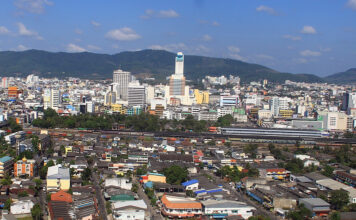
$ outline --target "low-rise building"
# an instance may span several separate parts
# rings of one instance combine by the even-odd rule
[[[66,191],[70,189],[70,172],[68,168],[62,168],[61,165],[55,165],[57,166],[52,166],[48,168],[47,177],[47,190],[50,191],[55,191],[62,190]]]
[[[35,159],[27,159],[25,156],[22,160],[18,160],[14,165],[14,176],[16,177],[23,176],[27,175],[28,177],[32,177],[36,176],[38,171],[38,167]]]
[[[246,203],[234,201],[226,200],[206,200],[202,202],[204,215],[208,216],[215,219],[218,218],[225,218],[233,216],[240,216],[245,219],[247,219],[252,216],[253,216],[253,211],[257,210],[252,206],[248,206]]]
[[[12,157],[8,156],[3,156],[5,157],[0,158],[0,178],[2,178],[9,174],[10,174],[13,169],[14,159]]]
[[[112,203],[113,217],[113,219],[118,220],[128,220],[132,219],[133,220],[144,220],[145,218],[145,214],[147,210],[147,206],[143,200],[134,200],[132,201],[120,201]]]
[[[314,214],[318,216],[327,216],[331,210],[330,208],[330,204],[319,198],[302,198],[300,199],[299,200],[299,204],[304,204],[304,206],[308,209]]]
[[[203,212],[202,211],[202,207],[201,203],[196,201],[193,199],[181,197],[164,195],[161,197],[162,206],[161,210],[163,215],[169,218],[191,218],[198,217],[202,216]]]

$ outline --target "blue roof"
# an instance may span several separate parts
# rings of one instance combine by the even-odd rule
[[[1,158],[0,157],[0,162],[4,163],[8,161],[13,159],[13,158],[9,156],[5,156]]]
[[[148,173],[148,175],[162,176],[165,176],[163,174],[157,173]]]
[[[186,187],[187,186],[198,183],[200,182],[196,179],[193,179],[182,183],[182,186]]]
[[[153,188],[153,182],[149,181],[150,182],[146,182],[144,185],[144,188]]]

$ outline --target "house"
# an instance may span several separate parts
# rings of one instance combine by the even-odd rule
[[[71,206],[69,203],[61,201],[50,201],[48,204],[49,219],[54,220],[61,220],[66,219],[70,220],[75,219],[75,216],[72,210],[71,211]]]
[[[305,208],[309,209],[311,212],[318,216],[328,216],[329,212],[331,211],[330,206],[330,204],[319,198],[303,198],[299,199],[299,204],[304,204]]]
[[[14,159],[12,157],[8,156],[3,156],[5,157],[0,158],[0,178],[2,178],[9,174],[10,174],[10,173],[13,169]]]
[[[274,179],[278,180],[282,180],[289,179],[290,172],[283,168],[268,168],[266,169],[259,169],[260,173],[260,175],[263,179],[264,178],[271,180]]]
[[[52,166],[48,168],[47,177],[47,191],[53,191],[64,190],[66,191],[70,189],[70,172],[69,168],[62,168],[62,166],[60,165],[55,165],[57,166]]]
[[[27,139],[23,141],[18,144],[18,152],[19,154],[25,151],[33,151],[33,146],[32,141],[31,139]]]
[[[73,196],[73,205],[74,213],[76,217],[76,219],[85,220],[91,220],[98,216],[98,209],[96,199],[90,194],[84,194],[86,195]]]
[[[72,203],[73,199],[72,200],[72,195],[62,190],[59,191],[51,194],[51,201],[60,201],[70,203]]]
[[[246,203],[234,201],[226,200],[210,200],[212,199],[208,200],[202,201],[204,215],[208,216],[215,219],[218,218],[225,218],[233,216],[240,216],[245,219],[247,219],[252,216],[253,216],[253,212],[257,209],[251,206],[248,206]]]
[[[26,175],[29,177],[33,177],[37,175],[38,171],[38,165],[36,161],[37,160],[31,159],[30,160],[25,157],[21,160],[19,160],[15,163],[14,164],[14,176],[17,177]]]
[[[141,183],[145,183],[150,181],[153,182],[157,182],[166,183],[166,178],[163,174],[155,173],[149,173],[146,175],[144,175],[140,177],[140,181]]]
[[[10,209],[12,214],[16,215],[14,216],[22,217],[31,216],[31,209],[33,208],[34,204],[31,200],[26,200],[24,201],[19,201],[12,204]]]
[[[41,134],[39,135],[38,136],[39,140],[39,144],[38,147],[40,151],[42,151],[50,146],[51,142],[50,136],[45,134]]]
[[[145,218],[145,214],[147,210],[147,206],[143,200],[136,200],[132,201],[121,201],[112,203],[113,219],[118,220],[131,220],[129,219],[136,220],[144,220]]]
[[[193,179],[182,183],[182,186],[185,187],[185,190],[197,190],[199,187],[199,181],[197,179]]]
[[[169,196],[165,194],[165,195],[162,196],[161,200],[162,206],[161,211],[163,215],[169,218],[188,218],[201,217],[203,213],[202,210],[202,205],[201,203],[194,200],[194,199],[182,197],[173,196]]]
[[[124,178],[109,178],[105,179],[104,187],[106,188],[111,187],[115,187],[127,190],[131,190],[132,186],[132,183],[128,180],[130,179]]]

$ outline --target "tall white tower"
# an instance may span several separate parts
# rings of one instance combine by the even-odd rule
[[[183,75],[184,73],[184,56],[182,52],[178,52],[175,60],[175,74],[178,75]]]
[[[113,83],[118,85],[117,90],[117,98],[121,100],[127,101],[128,93],[128,85],[130,81],[131,83],[131,73],[129,72],[123,71],[119,69],[117,70],[115,70],[113,74]]]

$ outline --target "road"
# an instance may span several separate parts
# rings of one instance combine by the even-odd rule
[[[148,214],[146,217],[153,220],[161,220],[165,219],[161,216],[161,214],[156,212],[158,209],[151,206],[151,202],[148,197],[145,193],[144,190],[139,182],[138,182],[136,177],[134,177],[133,180],[133,184],[137,184],[138,185],[138,189],[137,193],[139,197],[139,198],[143,199],[147,206],[147,210]]]
[[[265,209],[263,206],[250,200],[250,198],[243,192],[239,192],[233,187],[228,183],[224,181],[219,177],[212,173],[207,171],[200,171],[207,174],[213,178],[216,184],[220,184],[223,185],[225,189],[227,189],[234,195],[238,198],[238,201],[244,202],[247,204],[256,208],[255,214],[258,215],[267,216],[272,220],[277,220],[277,217],[272,213],[266,210]]]
[[[96,172],[92,172],[92,178],[93,184],[95,191],[96,198],[98,203],[99,213],[100,219],[107,220],[107,214],[106,209],[105,200],[103,196],[103,192],[100,186],[99,182],[99,178]]]

